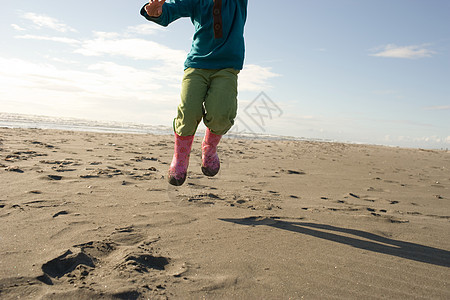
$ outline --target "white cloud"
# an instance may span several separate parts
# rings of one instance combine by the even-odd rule
[[[244,66],[244,69],[240,72],[239,77],[239,89],[242,91],[255,91],[268,90],[271,86],[268,81],[272,78],[280,76],[280,75],[275,73],[270,70],[272,69],[268,67],[264,67],[257,65],[250,64]]]
[[[0,58],[0,95],[2,110],[11,112],[82,117],[106,116],[111,120],[131,121],[158,124],[162,124],[173,118],[179,99],[179,93],[184,63],[187,53],[183,50],[174,49],[150,40],[136,37],[140,35],[153,34],[162,29],[151,23],[137,26],[130,26],[122,32],[92,32],[92,38],[71,38],[29,34],[16,36],[16,38],[30,40],[30,48],[33,47],[32,41],[57,42],[67,45],[67,52],[61,51],[55,57],[55,52],[45,53],[40,62],[33,62],[21,59]],[[240,75],[239,84],[240,90],[257,91],[265,90],[269,87],[268,80],[279,75],[268,68],[256,65],[247,65]],[[28,12],[23,16],[39,28],[48,28],[61,32],[76,31],[53,18]],[[96,64],[82,58],[82,56],[96,57]],[[73,60],[73,53],[80,54],[78,61]],[[127,62],[121,58],[128,58],[135,61]],[[13,26],[17,31],[21,28]],[[141,115],[140,120],[135,115]]]
[[[62,37],[52,37],[33,35],[20,35],[22,36],[17,36],[14,38],[23,39],[28,39],[39,40],[50,41],[68,44],[74,45],[76,44],[80,44],[80,41],[74,39]]]
[[[71,65],[78,65],[79,63],[79,61],[66,59],[64,58],[55,57],[48,55],[47,55],[44,57],[48,60],[64,64]]]
[[[155,32],[163,30],[163,27],[154,23],[145,23],[135,26],[131,26],[127,28],[126,32],[131,34],[150,35],[155,34]]]
[[[162,61],[170,65],[178,65],[181,69],[187,54],[185,51],[172,49],[156,42],[142,39],[132,38],[124,38],[109,36],[103,34],[103,35],[94,39],[84,41],[79,49],[75,50],[75,52],[86,56],[101,56],[105,55],[120,56],[126,57],[137,60],[141,60]]]
[[[11,24],[11,26],[14,30],[19,31],[26,31],[26,29],[16,24]]]
[[[150,40],[135,38],[125,38],[121,35],[117,33],[96,32],[94,39],[84,41],[79,49],[74,52],[87,56],[102,56],[106,55],[127,57],[135,60],[158,61],[165,65],[160,68],[159,72],[173,79],[178,78],[180,69],[181,71],[187,54],[184,50],[176,50]],[[271,68],[251,64],[245,66],[239,75],[239,89],[242,91],[258,91],[270,89],[269,79],[281,76],[271,71]]]
[[[415,142],[422,142],[438,144],[450,144],[450,136],[446,137],[432,136],[424,136],[426,137],[413,138],[411,139]]]
[[[388,45],[372,50],[375,51],[380,51],[374,54],[371,54],[371,56],[381,57],[398,58],[414,59],[426,57],[430,57],[437,52],[435,52],[427,48],[428,45],[419,45],[401,46],[397,46],[393,44],[388,44]]]
[[[122,34],[115,32],[110,32],[94,31],[93,34],[95,38],[100,39],[117,39],[122,37]]]
[[[60,115],[96,118],[96,116],[104,119],[143,122],[161,124],[173,117],[169,112],[174,113],[180,90],[166,87],[174,80],[163,76],[155,69],[140,69],[111,62],[102,62],[86,66],[82,65],[79,69],[58,67],[48,63],[35,63],[18,59],[6,59],[0,57],[0,99],[2,99],[2,110],[6,111],[50,115]],[[135,112],[143,115],[142,119],[136,119]]]
[[[1,81],[7,83],[1,93],[13,95],[13,89],[24,89],[19,93],[26,92],[29,88],[34,89],[33,95],[38,90],[45,90],[49,88],[56,89],[63,91],[68,88],[70,91],[66,94],[70,98],[76,98],[81,101],[80,96],[95,97],[120,97],[147,98],[144,95],[152,94],[163,87],[168,78],[160,77],[156,69],[143,70],[110,62],[102,62],[86,66],[82,66],[80,70],[59,68],[49,63],[33,63],[28,61],[17,59],[5,59],[0,57],[0,75]],[[75,90],[83,92],[80,94],[69,96]],[[8,99],[8,97],[0,97],[3,99]]]
[[[44,15],[29,12],[24,14],[23,17],[24,18],[31,21],[32,22],[39,28],[47,28],[58,31],[63,33],[68,32],[77,32],[76,30],[54,18]]]

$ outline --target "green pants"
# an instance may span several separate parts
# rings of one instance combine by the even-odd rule
[[[181,102],[178,107],[177,116],[174,121],[174,131],[181,136],[187,136],[194,135],[202,118],[204,123],[214,134],[223,135],[233,126],[237,111],[237,75],[240,71],[231,68],[214,70],[204,69],[189,68],[185,70],[182,82],[181,97]]]

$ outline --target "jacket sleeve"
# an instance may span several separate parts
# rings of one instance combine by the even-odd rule
[[[191,17],[194,12],[195,5],[194,1],[190,0],[167,0],[163,5],[163,10],[162,14],[158,17],[150,17],[145,10],[146,3],[142,8],[140,14],[148,20],[156,23],[162,26],[167,26],[174,21],[182,17]]]

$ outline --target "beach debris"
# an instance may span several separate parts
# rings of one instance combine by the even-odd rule
[[[360,199],[360,196],[357,195],[353,193],[349,193],[349,195],[355,198]]]

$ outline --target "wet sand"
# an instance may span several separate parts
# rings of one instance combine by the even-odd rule
[[[0,129],[0,299],[7,299],[265,299],[450,299],[450,152],[419,149],[407,149],[378,146],[298,141],[275,141],[223,139],[219,149],[222,165],[220,173],[214,178],[205,178],[200,169],[200,137],[195,140],[186,183],[181,187],[168,186],[166,175],[173,152],[173,137],[166,136],[99,133],[30,129]]]

